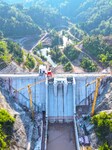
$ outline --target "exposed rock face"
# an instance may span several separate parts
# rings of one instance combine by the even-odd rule
[[[96,113],[100,113],[102,111],[108,113],[112,113],[112,84],[111,82],[108,90],[108,91],[103,100],[97,107],[96,109]],[[92,130],[90,136],[90,138],[92,142],[91,144],[94,149],[94,150],[97,149],[98,149],[98,145],[102,145],[102,144],[98,139],[94,131],[95,130]],[[112,139],[112,134],[111,132],[107,138],[109,145],[112,145],[112,141],[109,139]]]
[[[97,149],[98,145],[97,146],[98,140],[98,139],[95,133],[96,132],[92,132],[90,135],[90,140],[92,141],[91,144],[93,148],[94,146],[94,149]]]
[[[6,109],[12,116],[16,118],[16,120],[14,124],[13,132],[13,136],[11,141],[10,148],[12,150],[25,150],[27,148],[28,142],[28,135],[29,137],[28,132],[30,127],[31,121],[31,120],[26,112],[16,103],[15,103],[11,97],[9,97],[8,93],[4,93],[5,97],[4,97],[2,93],[0,91],[0,109]]]
[[[4,84],[1,78],[0,87],[0,109],[4,109],[8,111],[15,119],[16,120],[14,124],[13,130],[13,134],[10,145],[10,150],[35,150],[33,149],[37,150],[36,146],[37,147],[41,149],[41,143],[43,139],[42,137],[44,133],[43,132],[43,113],[38,111],[39,112],[34,112],[34,119],[31,119],[31,113],[30,109],[26,107],[26,106],[19,103],[16,98],[12,96],[11,92],[6,89]]]
[[[0,65],[0,73],[3,74],[16,73],[22,73],[26,71],[26,70],[23,69],[14,62],[9,63],[11,64],[6,65],[2,65],[2,69]]]
[[[111,110],[112,108],[112,83],[110,83],[110,86],[106,95],[105,96],[104,100],[97,106],[96,111],[97,113],[101,111],[107,110]]]

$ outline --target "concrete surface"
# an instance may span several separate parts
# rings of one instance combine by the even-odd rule
[[[34,110],[39,112],[48,110],[46,114],[48,114],[48,118],[52,120],[53,118],[53,122],[58,119],[61,122],[71,120],[73,121],[74,112],[75,106],[80,105],[88,105],[88,100],[86,99],[90,94],[94,92],[95,88],[95,83],[90,85],[91,86],[86,87],[86,84],[89,83],[95,79],[99,76],[102,76],[99,74],[90,74],[86,75],[82,74],[57,74],[56,77],[47,83],[46,78],[45,76],[38,76],[38,74],[29,74],[25,75],[20,74],[16,75],[12,74],[14,75],[0,75],[0,79],[4,79],[4,83],[5,87],[10,93],[11,95],[15,97],[16,101],[20,103],[28,108],[30,108],[29,97],[27,85],[29,84],[33,84],[35,85],[31,87],[33,104]],[[18,92],[14,91],[22,88],[25,87],[24,89]],[[45,80],[44,81],[44,82],[38,84],[34,84],[38,82]],[[101,87],[99,91],[102,91]],[[93,99],[93,94],[92,97]]]
[[[46,150],[76,150],[75,145],[75,141],[74,132],[73,123],[65,124],[65,123],[63,124],[49,124],[48,137],[48,149]]]

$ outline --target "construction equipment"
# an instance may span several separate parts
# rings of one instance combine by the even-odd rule
[[[92,150],[91,146],[81,146],[81,150]]]
[[[52,77],[53,75],[51,71],[51,70],[47,72],[47,77]]]
[[[32,120],[34,117],[34,111],[32,97],[32,92],[31,87],[36,85],[37,84],[47,81],[45,80],[47,79],[36,82],[32,84],[28,84],[28,85],[15,91],[15,92],[19,92],[27,88],[28,89],[28,93],[30,102],[30,107],[32,115]]]
[[[100,85],[101,81],[105,76],[106,78],[106,75],[103,76],[96,78],[97,79],[91,82],[86,84],[86,86],[88,86],[94,83],[96,83],[96,86],[94,94],[94,98],[92,106],[91,115],[92,117],[94,114],[95,110],[96,102],[98,95]]]
[[[32,115],[32,120],[34,117],[34,110],[33,106],[32,93],[31,87],[32,87],[38,84],[46,81],[46,79],[40,81],[30,84],[29,84],[26,86],[17,90],[15,90],[15,92],[19,92],[22,91],[22,90],[27,88],[28,89],[28,93],[30,102],[30,107]],[[53,77],[52,76],[52,72],[51,72],[47,74],[48,80],[52,79]],[[50,79],[50,77],[51,77],[51,78]]]

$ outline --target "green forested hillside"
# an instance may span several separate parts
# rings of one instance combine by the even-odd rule
[[[0,63],[3,63],[8,64],[13,61],[15,62],[23,68],[26,69],[32,70],[33,68],[38,69],[38,65],[43,63],[42,62],[40,59],[36,58],[35,58],[30,54],[26,52],[16,43],[10,40],[2,39],[0,41]]]
[[[75,18],[75,22],[80,23],[81,30],[82,29],[91,34],[97,34],[108,35],[112,34],[112,1],[110,0],[99,0],[101,1],[93,0],[88,0],[87,2],[86,0],[84,4],[83,2],[83,4],[78,10],[77,14]]]
[[[76,1],[72,0],[55,0],[57,1],[51,0],[32,0],[31,3],[31,4],[36,5],[40,5],[46,7],[51,6],[53,8],[57,9],[58,11],[61,15],[69,17],[71,19],[73,19],[74,15],[76,12],[77,8],[79,8],[79,7],[84,1],[85,0],[80,0]]]
[[[107,42],[103,39],[104,38],[100,36],[96,37],[92,36],[87,38],[86,38],[83,43],[84,48],[87,53],[89,54],[100,63],[104,66],[106,67],[111,66],[112,66],[112,45]]]
[[[66,24],[67,23],[63,16],[65,16],[72,20],[70,21],[74,23],[75,23],[83,30],[90,34],[95,34],[110,35],[112,32],[112,4],[111,0],[99,0],[101,1],[93,0],[79,0],[75,2],[73,1],[75,0],[58,0],[55,2],[56,1],[46,0],[34,0],[28,1],[23,0],[19,1],[16,1],[16,3],[22,3],[24,7],[25,6],[28,5],[27,10],[18,10],[14,8],[14,5],[10,10],[12,14],[10,15],[12,15],[9,21],[13,22],[14,24],[14,18],[16,18],[17,22],[23,22],[23,18],[25,18],[25,21],[26,25],[31,29],[28,31],[33,32],[35,29],[34,21],[37,24],[35,25],[39,25],[43,27],[52,27],[55,25]],[[14,0],[10,0],[10,2],[15,2]],[[16,11],[18,11],[18,15],[14,12]],[[17,15],[15,17],[13,14],[14,13]],[[18,17],[22,19],[18,20]],[[9,10],[8,13],[10,13]],[[25,14],[23,13],[24,11],[25,13]],[[33,26],[32,27],[32,28],[29,27]],[[23,27],[21,24],[20,25]]]
[[[19,45],[11,41],[6,41],[0,40],[0,61],[2,61],[6,63],[8,63],[12,60],[14,60],[18,63],[21,64],[24,60],[23,56],[24,54],[23,50],[21,49]]]
[[[29,38],[28,35],[32,36],[34,34],[39,35],[38,40],[44,37],[42,40],[46,45],[50,42],[52,42],[52,45],[58,45],[57,51],[53,50],[51,53],[55,61],[55,55],[61,63],[61,59],[64,60],[66,59],[60,56],[58,57],[58,53],[60,54],[59,42],[58,38],[59,34],[62,41],[64,36],[68,38],[68,45],[64,48],[65,50],[70,43],[75,47],[75,44],[77,44],[80,50],[83,50],[100,64],[104,67],[112,66],[112,44],[108,44],[104,39],[105,37],[109,38],[112,33],[112,0],[99,0],[101,1],[93,0],[76,0],[78,1],[70,0],[56,0],[58,1],[50,0],[7,0],[0,0],[0,37],[4,36],[9,37],[13,36],[16,37],[20,36]],[[87,61],[89,67],[92,63],[91,58],[88,59],[84,58],[82,62],[82,65],[84,69],[87,67]],[[35,61],[28,56],[26,58],[27,63],[26,67],[30,68],[30,65],[34,67],[35,66],[28,63],[31,59],[33,63]],[[67,57],[72,61],[71,55],[72,47],[66,51]],[[8,53],[4,51],[6,58],[4,56],[0,59],[8,60],[10,59],[10,57],[7,59]],[[58,36],[54,36],[52,40],[51,34],[57,29],[56,33]],[[14,55],[17,62],[19,54]],[[93,71],[96,65],[92,65],[92,69]],[[62,46],[64,42],[61,42],[60,45]],[[12,55],[9,51],[9,56]],[[82,42],[82,49],[80,47]],[[23,59],[22,56],[20,63]],[[10,2],[8,4],[4,2]],[[112,40],[109,41],[112,43]],[[55,27],[59,27],[58,29]],[[91,67],[90,70],[91,72]]]
[[[38,6],[34,6],[30,8],[26,11],[27,15],[29,15],[36,24],[40,26],[40,27],[45,29],[48,28],[52,29],[53,28],[57,26],[61,26],[65,25],[67,26],[68,24],[66,18],[62,17],[59,13],[58,10],[51,7],[43,7],[40,5],[36,5]]]
[[[7,36],[24,36],[33,34],[37,33],[40,34],[40,30],[38,26],[34,23],[30,16],[29,16],[25,14],[23,9],[18,8],[13,5],[11,6],[5,3],[1,2],[0,3],[0,29],[6,37]]]

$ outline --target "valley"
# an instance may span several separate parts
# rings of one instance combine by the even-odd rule
[[[45,0],[0,0],[0,150],[51,150],[111,150],[112,148],[112,66],[112,0]]]
[[[68,71],[77,73],[88,72],[99,72],[103,71],[108,72],[109,68],[111,68],[111,64],[112,64],[111,60],[112,56],[111,55],[112,51],[111,49],[112,45],[110,44],[108,45],[109,53],[110,53],[109,58],[107,53],[103,47],[105,47],[109,43],[102,44],[104,38],[108,37],[110,40],[111,33],[111,29],[110,32],[105,34],[100,35],[98,32],[97,37],[99,40],[101,49],[104,49],[95,57],[91,50],[93,43],[93,45],[97,44],[93,38],[94,36],[89,32],[84,29],[84,23],[82,27],[82,22],[88,22],[87,20],[78,22],[73,19],[75,19],[80,16],[80,13],[83,12],[85,16],[85,8],[87,4],[88,9],[92,6],[86,3],[87,2],[83,3],[83,0],[77,3],[76,5],[78,8],[73,11],[75,17],[76,13],[76,18],[74,18],[72,13],[70,17],[66,13],[64,9],[68,6],[67,12],[70,9],[73,2],[71,1],[66,3],[66,2],[59,1],[57,6],[54,6],[52,2],[48,2],[48,0],[39,2],[37,3],[33,0],[29,2],[21,1],[21,2],[15,1],[18,3],[14,6],[15,0],[10,5],[6,3],[1,1],[1,20],[3,23],[1,27],[0,26],[1,35],[19,44],[21,49],[27,53],[27,55],[31,55],[32,58],[27,58],[32,60],[32,64],[24,65],[27,60],[25,55],[22,57],[24,58],[23,63],[21,63],[20,67],[25,67],[27,72],[28,71],[34,72],[38,70],[38,64],[42,63],[48,66],[46,67],[52,66],[52,69],[59,70],[57,69],[61,67],[62,72],[66,72]],[[110,9],[111,4],[109,5],[105,3],[108,8],[105,13],[107,13],[110,15]],[[89,39],[91,39],[91,48],[86,47],[89,43]],[[2,14],[6,6],[7,8],[6,15]],[[9,27],[5,22],[5,18],[9,23]],[[46,51],[47,56],[41,51]],[[104,0],[100,0],[102,1],[100,4],[103,5],[103,1]],[[17,25],[17,21],[21,25],[19,26]],[[11,16],[7,19],[7,15]],[[42,9],[41,5],[44,4]],[[47,6],[47,2],[50,4]],[[4,41],[5,39],[0,38]],[[71,8],[70,14],[72,12]],[[36,62],[38,58],[38,63]],[[99,3],[97,4],[99,7]],[[81,10],[79,14],[80,8]],[[95,15],[94,13],[91,15]],[[80,20],[81,16],[80,18],[77,20]],[[93,19],[93,23],[95,23],[94,21]],[[93,30],[89,29],[93,32]],[[104,56],[105,54],[106,52],[106,56]],[[10,28],[11,30],[7,29]],[[106,27],[105,30],[106,33]],[[48,49],[48,51],[45,50]]]

